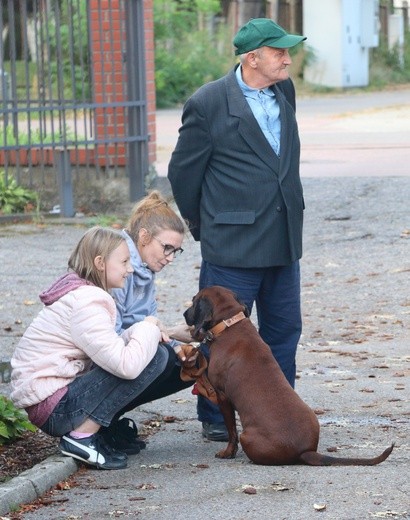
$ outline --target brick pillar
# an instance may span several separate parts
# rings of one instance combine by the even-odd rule
[[[121,44],[122,26],[120,4],[119,0],[90,0],[90,14],[89,23],[91,50],[92,55],[93,101],[98,104],[124,101],[124,91],[121,84],[124,79],[122,72],[123,67],[122,60],[122,49]],[[95,118],[94,127],[96,140],[103,140],[120,139],[126,135],[126,131],[123,112],[115,107],[98,107],[95,111]],[[126,165],[126,149],[124,144],[105,143],[107,144],[96,144],[96,159],[100,165],[108,167],[114,164],[121,166]]]
[[[155,76],[155,57],[154,34],[153,0],[146,0],[144,3],[144,19],[145,41],[146,62],[147,108],[148,133],[150,137],[149,146],[149,164],[152,165],[156,160],[156,99]]]
[[[92,59],[93,95],[95,103],[109,103],[126,101],[126,89],[127,81],[122,53],[125,49],[125,39],[124,20],[120,18],[125,15],[124,0],[89,0],[89,6],[90,14],[89,25]],[[148,131],[150,135],[149,152],[149,164],[153,163],[156,157],[155,112],[156,107],[154,66],[153,0],[143,0],[146,59],[147,105]],[[95,140],[101,140],[120,139],[128,135],[128,123],[126,119],[127,110],[121,107],[98,107],[95,111]],[[114,164],[121,166],[126,166],[127,151],[124,143],[112,144],[96,144],[96,155],[99,165],[108,167]]]

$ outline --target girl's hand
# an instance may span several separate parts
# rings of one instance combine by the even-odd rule
[[[148,316],[144,318],[144,321],[148,321],[152,323],[157,326],[160,330],[161,334],[161,341],[165,342],[167,343],[171,341],[171,339],[167,332],[166,328],[158,318],[154,316]]]

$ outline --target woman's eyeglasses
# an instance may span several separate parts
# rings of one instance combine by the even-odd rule
[[[178,256],[183,253],[184,250],[180,247],[176,248],[172,245],[163,243],[161,240],[154,236],[151,236],[159,243],[160,243],[163,248],[163,252],[165,257],[172,256],[170,255]]]

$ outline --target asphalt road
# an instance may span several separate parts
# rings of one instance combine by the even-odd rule
[[[297,392],[317,412],[321,427],[320,451],[346,456],[374,456],[394,441],[397,445],[389,459],[376,467],[316,468],[301,466],[264,467],[251,464],[241,450],[235,460],[223,461],[213,457],[220,445],[202,440],[193,397],[189,390],[139,408],[133,415],[139,426],[154,432],[145,451],[130,458],[127,470],[108,472],[86,469],[75,474],[73,479],[47,497],[48,505],[22,514],[21,518],[58,520],[122,518],[205,520],[317,519],[319,515],[328,520],[358,520],[376,518],[410,518],[410,486],[408,477],[410,457],[410,413],[409,396],[410,354],[409,243],[410,235],[409,108],[409,90],[389,94],[377,93],[302,99],[298,109],[303,151],[302,172],[306,204],[304,256],[301,263],[304,328],[298,352]],[[38,293],[65,269],[68,255],[84,231],[86,221],[72,221],[66,224],[0,226],[0,334],[2,359],[6,361],[24,329],[39,310]],[[159,312],[164,322],[171,324],[182,321],[182,314],[196,291],[200,256],[198,245],[187,236],[182,256],[157,276]],[[72,461],[57,456],[0,488],[0,516],[17,505],[29,501],[77,469]],[[178,124],[177,111],[160,112],[158,122],[160,160],[169,154]],[[382,158],[390,169],[378,173]],[[8,384],[2,384],[0,391],[7,394]],[[168,189],[162,173],[162,189]],[[397,111],[407,116],[397,118]]]

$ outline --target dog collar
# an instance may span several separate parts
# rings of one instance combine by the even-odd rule
[[[228,328],[242,320],[246,318],[245,314],[242,311],[232,317],[222,321],[207,331],[205,338],[204,338],[206,342],[211,342],[218,336],[227,328]]]

